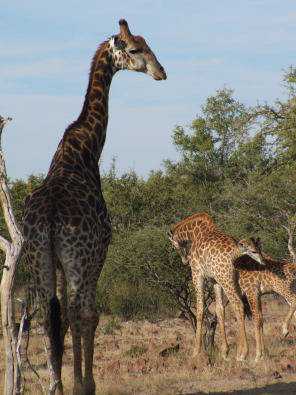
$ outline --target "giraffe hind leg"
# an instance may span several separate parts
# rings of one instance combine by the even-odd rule
[[[65,275],[63,269],[57,261],[56,280],[56,291],[60,306],[60,315],[61,319],[60,334],[62,345],[61,350],[63,351],[59,355],[59,368],[62,372],[62,365],[64,346],[64,342],[66,334],[69,328],[69,322],[67,308],[67,285]]]
[[[49,388],[49,393],[63,395],[63,388],[61,378],[61,366],[59,362],[63,351],[63,343],[61,339],[61,309],[59,301],[56,295],[56,274],[51,252],[50,243],[43,242],[43,244],[35,246],[33,243],[25,254],[25,260],[31,267],[37,293],[38,302],[40,307],[41,319],[41,323],[44,334],[43,339],[46,352],[50,383]],[[45,236],[42,240],[46,239]]]
[[[95,395],[95,383],[93,375],[93,366],[94,344],[95,333],[99,320],[99,314],[98,314],[95,302],[95,293],[96,287],[92,290],[88,289],[87,292],[86,300],[88,300],[88,309],[82,312],[82,317],[84,324],[82,329],[82,333],[84,354],[84,372],[83,387],[86,395]]]
[[[233,311],[236,317],[238,327],[237,344],[237,361],[243,361],[246,357],[248,353],[248,345],[246,336],[245,323],[245,315],[244,306],[236,286],[230,283],[224,283],[222,287],[229,301]]]
[[[289,326],[292,318],[295,313],[296,309],[296,305],[295,303],[290,305],[289,310],[286,316],[282,325],[282,333],[283,337],[286,337],[289,333]]]
[[[252,317],[254,326],[255,335],[256,349],[255,358],[255,362],[257,362],[264,357],[264,352],[263,329],[263,319],[261,301],[260,296],[261,295],[257,292],[248,291],[247,296],[252,313]]]

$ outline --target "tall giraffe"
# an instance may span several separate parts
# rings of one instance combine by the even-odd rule
[[[205,277],[209,277],[214,279],[216,283],[220,285],[229,299],[239,326],[239,333],[237,351],[237,360],[244,360],[248,352],[244,321],[244,306],[241,297],[241,293],[236,278],[234,264],[235,259],[246,253],[261,263],[261,257],[253,242],[243,240],[239,242],[232,237],[225,234],[217,228],[210,216],[206,213],[197,213],[179,222],[171,227],[170,241],[180,254],[184,264],[190,264],[192,275],[192,279],[196,294],[196,317],[197,321],[196,334],[196,342],[195,355],[200,357],[202,350],[202,325],[204,313],[204,294],[203,290]],[[221,349],[223,357],[226,357],[228,348]]]
[[[261,302],[260,297],[264,294],[275,292],[283,297],[289,305],[289,310],[282,325],[282,333],[285,337],[289,332],[288,328],[291,320],[296,309],[296,267],[295,263],[284,261],[277,261],[263,252],[262,257],[265,266],[259,264],[255,261],[246,256],[240,258],[234,263],[237,271],[239,284],[243,294],[247,297],[254,325],[256,345],[255,362],[259,361],[264,355],[263,330],[263,320]],[[217,292],[216,297],[216,311],[224,311],[224,305],[221,290],[216,288]],[[222,341],[226,340],[225,330],[224,313],[223,315],[217,314],[220,328],[222,333]],[[227,341],[222,347],[228,349]]]
[[[88,86],[82,110],[77,120],[67,128],[52,160],[49,171],[42,185],[33,192],[26,202],[24,216],[25,258],[34,278],[43,315],[43,322],[50,374],[50,394],[63,394],[61,374],[64,338],[69,324],[72,334],[74,361],[74,394],[95,394],[95,384],[93,374],[94,335],[99,319],[95,304],[97,281],[103,266],[111,236],[111,226],[101,188],[98,163],[105,141],[108,118],[108,104],[109,90],[112,78],[117,71],[125,69],[146,73],[156,80],[166,80],[166,73],[142,36],[132,36],[126,20],[119,20],[120,32],[101,44],[95,53],[91,66]],[[81,340],[83,340],[84,362],[84,376],[82,372],[82,355]]]

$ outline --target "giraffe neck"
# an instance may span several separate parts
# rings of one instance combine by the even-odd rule
[[[107,41],[98,48],[93,59],[90,73],[88,86],[82,110],[77,120],[68,126],[60,143],[52,161],[48,175],[64,172],[76,172],[87,170],[87,172],[94,172],[98,173],[98,164],[105,141],[108,118],[108,109],[109,91],[113,75],[117,71],[112,67],[111,58]]]

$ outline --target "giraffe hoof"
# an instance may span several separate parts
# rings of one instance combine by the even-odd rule
[[[84,387],[83,385],[84,390],[83,394],[86,395],[95,395],[96,393],[95,382],[92,380],[88,381],[85,381],[84,383]]]
[[[75,383],[74,386],[73,391],[73,395],[84,395],[84,390],[82,384]]]

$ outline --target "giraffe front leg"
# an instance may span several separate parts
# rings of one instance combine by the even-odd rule
[[[195,348],[193,353],[193,357],[196,361],[197,357],[200,360],[205,358],[205,353],[202,347],[202,329],[204,314],[204,278],[200,273],[196,274],[193,273],[193,283],[195,288],[196,296],[196,330],[195,343],[196,341]]]
[[[244,361],[246,358],[248,354],[248,346],[245,327],[245,318],[244,307],[242,302],[239,297],[235,304],[236,315],[239,328],[238,333],[238,339],[237,356],[237,360],[240,361]]]
[[[65,337],[67,332],[69,328],[69,322],[67,308],[67,287],[65,275],[63,269],[58,264],[57,266],[56,276],[57,284],[57,296],[60,303],[61,319],[61,338],[63,345],[64,343]],[[59,368],[61,372],[62,370],[63,353],[61,355],[60,353],[58,364],[59,362]]]
[[[229,348],[226,335],[225,326],[225,311],[223,303],[222,291],[222,287],[218,284],[214,284],[215,299],[216,307],[216,311],[220,333],[221,338],[222,342],[221,349],[222,358],[227,359]]]

